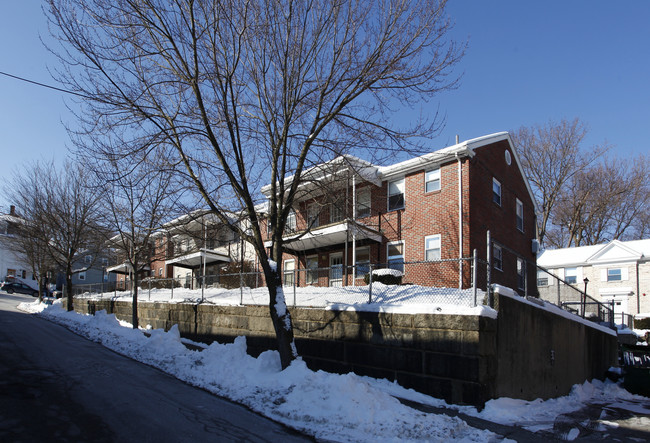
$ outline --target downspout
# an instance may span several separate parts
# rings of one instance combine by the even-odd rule
[[[463,279],[463,267],[464,263],[463,258],[463,198],[462,175],[462,160],[457,152],[455,156],[458,161],[458,209],[459,213],[458,224],[459,257],[459,289],[462,289]],[[458,135],[456,141],[458,144]]]
[[[639,262],[637,259],[636,264],[636,285],[637,305],[637,314],[641,313],[640,312],[640,285],[639,266]]]
[[[352,180],[352,217],[353,222],[352,237],[352,286],[356,286],[356,178],[353,173]]]

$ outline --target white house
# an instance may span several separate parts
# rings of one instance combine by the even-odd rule
[[[631,241],[622,241],[614,240],[606,244],[544,251],[537,259],[538,264],[566,282],[583,290],[587,279],[587,294],[600,301],[614,303],[615,314],[627,314],[650,313],[650,239]],[[538,289],[542,298],[553,301],[555,292],[553,285],[557,284],[555,280],[541,271],[538,276]]]
[[[13,226],[21,221],[15,213],[15,207],[11,206],[9,214],[0,214],[0,280],[7,280],[16,279],[25,283],[33,287],[36,285],[31,269],[27,264],[26,259],[16,252],[12,250],[9,241],[14,234]]]

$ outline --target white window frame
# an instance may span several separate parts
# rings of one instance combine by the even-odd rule
[[[294,278],[295,274],[296,266],[296,259],[286,259],[283,263],[283,286],[292,286],[296,283]],[[288,265],[292,265],[290,269],[287,269]]]
[[[441,170],[439,166],[437,168],[429,170],[425,172],[425,193],[434,192],[441,190]],[[431,184],[432,189],[429,188]]]
[[[296,214],[295,212],[292,208],[289,212],[285,225],[285,229],[288,233],[292,233],[296,231],[297,229],[297,223]]]
[[[578,280],[578,268],[576,267],[565,267],[564,270],[564,281],[569,284],[577,284]],[[568,270],[575,270],[575,274],[573,275],[568,275]]]
[[[523,204],[517,197],[516,202],[516,224],[517,228],[519,231],[524,232],[524,225]]]
[[[608,268],[607,271],[607,281],[610,282],[618,282],[623,280],[623,273],[622,268]],[[618,271],[618,273],[614,272],[610,272],[613,271]]]
[[[88,264],[92,263],[93,259],[92,255],[86,255],[84,259],[85,263]]]
[[[405,250],[405,243],[402,239],[401,241],[395,241],[387,243],[386,249],[387,257],[387,265],[389,269],[395,269],[400,271],[404,274]],[[401,254],[397,255],[390,255],[390,250],[391,246],[395,246],[397,245],[401,245]],[[397,264],[397,267],[394,265]]]
[[[495,178],[493,178],[492,197],[492,201],[499,206],[502,206],[502,186],[500,181]]]
[[[358,189],[356,199],[356,218],[363,218],[367,217],[371,215],[371,205],[372,197],[371,190],[369,187]]]
[[[501,246],[497,245],[498,244],[493,244],[492,253],[493,265],[494,269],[501,271],[503,271],[503,252]]]
[[[388,188],[387,207],[389,212],[391,211],[400,210],[405,208],[405,178],[394,180],[388,181]],[[401,206],[391,206],[391,197],[399,196],[400,195],[402,196],[401,201],[402,202]],[[400,192],[397,192],[391,189],[391,184],[395,189]]]
[[[161,267],[159,267],[159,273],[158,271],[159,277],[161,277],[163,276],[163,268]]]
[[[516,263],[517,283],[518,289],[525,290],[526,279],[525,274],[526,276],[526,268],[525,261],[521,258],[517,256]]]
[[[546,271],[540,270],[538,268],[537,275],[537,285],[538,287],[542,287],[549,286],[549,282],[551,277]]]
[[[337,201],[329,204],[329,209],[330,223],[337,223],[343,221],[345,216],[345,211],[343,205],[343,201]]]
[[[86,279],[86,272],[84,271],[80,272],[79,272],[77,276],[79,281],[85,281]]]
[[[439,261],[441,258],[441,235],[439,234],[433,235],[425,236],[424,241],[424,261]],[[429,258],[428,255],[429,252],[435,252],[437,249],[437,257]]]

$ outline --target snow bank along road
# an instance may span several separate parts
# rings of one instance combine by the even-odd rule
[[[186,384],[160,371],[117,354],[98,344],[83,338],[54,323],[17,311],[18,297],[1,293],[0,299],[0,441],[75,441],[98,442],[127,441],[153,442],[188,441],[312,441],[285,427],[258,415],[243,407]]]

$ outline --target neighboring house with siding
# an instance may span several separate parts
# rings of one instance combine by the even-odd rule
[[[580,290],[584,290],[584,279],[587,278],[587,294],[599,301],[609,303],[614,302],[615,314],[627,314],[650,313],[650,239],[631,241],[622,241],[614,240],[606,244],[543,251],[538,258],[538,264],[569,284],[574,285]],[[538,289],[541,297],[551,301],[557,300],[556,280],[547,276],[545,272],[540,271],[538,277]]]
[[[28,264],[27,260],[19,251],[15,251],[11,245],[11,241],[16,232],[15,226],[22,221],[16,213],[15,206],[12,205],[8,214],[0,214],[0,281],[11,280],[19,280],[37,289],[38,285],[35,279],[31,268]]]
[[[306,171],[285,230],[282,266],[286,285],[297,275],[299,285],[312,284],[336,286],[355,284],[366,272],[370,264],[397,269],[404,273],[404,282],[424,285],[468,288],[471,283],[470,262],[432,265],[434,261],[471,257],[474,249],[484,261],[487,256],[487,234],[488,230],[494,243],[492,251],[498,264],[492,272],[492,282],[516,289],[523,295],[536,293],[535,279],[536,241],[536,203],[508,133],[502,132],[466,141],[393,165],[379,166],[351,156],[342,156]],[[263,194],[270,198],[271,185],[262,187]],[[318,268],[330,268],[327,275],[313,271]],[[408,262],[424,262],[417,265],[404,266]],[[286,177],[285,184],[291,183],[293,177]],[[272,247],[269,235],[265,246]]]

